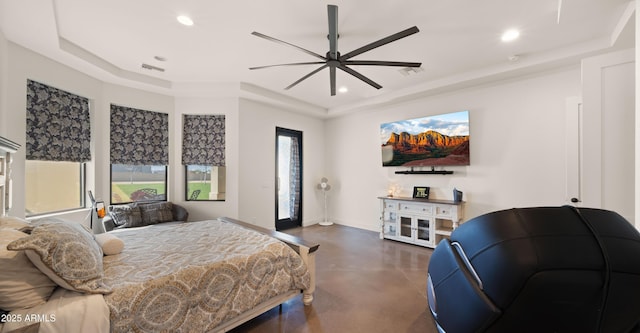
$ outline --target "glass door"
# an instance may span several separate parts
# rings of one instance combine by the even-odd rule
[[[418,218],[417,221],[417,239],[423,241],[429,242],[431,238],[430,235],[430,220],[428,219],[422,218]]]
[[[276,230],[281,230],[301,226],[302,216],[302,132],[278,127],[276,129],[276,191],[275,195],[276,201],[275,205],[276,211]]]
[[[402,216],[400,218],[400,236],[410,238],[412,238],[412,217]]]
[[[392,210],[393,211],[385,211],[384,213],[383,222],[384,234],[387,236],[396,236],[397,224],[396,216],[396,212]]]

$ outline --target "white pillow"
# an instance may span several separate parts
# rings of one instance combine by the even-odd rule
[[[21,231],[8,228],[0,228],[0,308],[4,310],[11,311],[24,308],[29,308],[46,302],[56,287],[56,283],[49,278],[36,267],[28,258],[24,251],[11,251],[7,250],[7,246],[10,242],[29,236]]]
[[[96,242],[101,246],[104,255],[115,255],[121,253],[124,247],[124,242],[112,234],[108,233],[104,233],[100,234],[96,234],[95,237]]]

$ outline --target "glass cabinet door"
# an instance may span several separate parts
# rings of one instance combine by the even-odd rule
[[[407,237],[411,238],[412,236],[411,232],[412,228],[411,226],[412,218],[410,217],[401,216],[400,219],[400,236]]]
[[[430,238],[430,220],[428,219],[418,218],[417,221],[417,239],[425,241],[429,242]]]
[[[384,227],[384,234],[390,236],[396,236],[397,224],[396,216],[396,212],[392,211],[388,211],[384,216],[384,221],[383,219]]]

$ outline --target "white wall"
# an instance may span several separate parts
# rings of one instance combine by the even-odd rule
[[[465,220],[493,210],[515,207],[542,205],[559,205],[565,203],[565,102],[568,97],[580,96],[580,71],[576,67],[442,94],[377,108],[329,120],[322,120],[286,111],[254,101],[227,97],[172,97],[105,83],[7,41],[0,35],[0,134],[25,146],[26,79],[30,78],[89,98],[93,107],[95,168],[90,167],[89,186],[95,186],[97,196],[107,200],[109,195],[108,110],[111,102],[133,107],[170,113],[171,130],[169,199],[188,205],[193,219],[210,218],[224,215],[243,219],[267,228],[273,228],[275,211],[274,184],[275,126],[304,131],[304,181],[303,224],[308,225],[321,221],[323,214],[321,193],[314,188],[321,177],[327,176],[334,187],[329,196],[330,218],[335,222],[376,231],[379,221],[379,204],[376,197],[386,195],[389,184],[399,184],[404,189],[401,195],[410,196],[413,186],[431,186],[433,198],[450,199],[453,186],[465,192]],[[467,167],[452,167],[454,175],[397,175],[393,172],[399,168],[381,168],[378,139],[380,123],[462,110],[470,110],[471,144],[471,165]],[[227,175],[228,197],[226,202],[184,202],[184,172],[180,163],[181,115],[185,113],[225,113],[227,117]],[[20,149],[15,158],[13,175],[15,192],[12,215],[24,216],[24,149]],[[83,219],[86,211],[73,215],[73,219]]]
[[[25,156],[26,124],[26,88],[27,78],[94,100],[99,99],[102,87],[101,82],[26,49],[9,42],[5,51],[6,60],[8,64],[7,71],[1,75],[7,79],[4,88],[6,101],[2,111],[3,115],[4,131],[0,134],[22,146],[14,156],[12,172],[13,186],[13,205],[8,214],[24,218],[25,204]],[[73,214],[74,219],[82,219],[87,216],[88,211]],[[93,180],[93,164],[89,163],[87,170],[89,179]],[[93,182],[88,186],[94,186]]]
[[[0,96],[5,96],[0,105],[0,134],[22,145],[14,159],[14,205],[9,214],[22,217],[25,213],[24,193],[26,81],[32,79],[90,99],[92,115],[92,146],[95,158],[88,166],[87,183],[88,189],[94,189],[96,197],[108,203],[110,194],[109,127],[109,112],[111,103],[169,114],[170,130],[168,199],[186,206],[190,212],[190,220],[196,220],[227,216],[244,219],[270,229],[275,227],[274,189],[275,127],[279,126],[303,131],[304,154],[303,195],[303,225],[315,223],[321,219],[321,199],[314,189],[316,184],[324,174],[324,121],[299,114],[284,111],[256,102],[238,99],[238,94],[231,98],[228,87],[221,93],[214,89],[183,97],[174,97],[111,84],[100,81],[7,41],[0,35],[0,63],[1,75]],[[226,114],[227,199],[223,202],[186,202],[184,192],[184,169],[181,163],[181,138],[182,114],[208,114]],[[62,214],[64,218],[87,223],[88,210]]]
[[[280,127],[303,131],[303,191],[302,214],[304,226],[319,222],[322,218],[322,200],[321,193],[314,189],[324,175],[325,148],[324,121],[298,114],[280,110],[276,108],[241,98],[240,102],[239,169],[239,219],[270,229],[275,229],[275,128]]]
[[[330,200],[332,220],[341,224],[377,231],[379,224],[379,201],[376,197],[386,195],[390,183],[402,186],[401,196],[412,196],[413,186],[431,186],[431,198],[452,200],[452,189],[456,187],[464,192],[465,208],[465,220],[491,211],[515,207],[566,204],[565,145],[565,108],[566,98],[580,95],[580,70],[576,67],[554,72],[424,98],[329,120],[326,125],[327,175],[335,181]],[[448,167],[454,175],[395,175],[395,171],[404,168],[382,168],[379,141],[379,127],[382,123],[469,109],[470,115],[470,145],[471,165],[466,167]]]
[[[92,141],[93,161],[87,164],[87,189],[94,189],[96,197],[108,203],[110,191],[109,174],[109,110],[112,103],[138,108],[169,113],[170,121],[172,121],[174,104],[172,97],[104,83],[98,80],[10,42],[1,56],[6,57],[7,69],[2,75],[6,82],[2,90],[6,97],[0,110],[0,117],[2,124],[0,134],[20,144],[21,148],[14,156],[13,171],[12,175],[14,187],[13,206],[9,214],[24,217],[25,201],[24,193],[25,183],[25,175],[26,87],[27,78],[88,98],[91,104],[92,122]],[[61,215],[63,217],[75,221],[88,223],[88,210],[82,210]],[[170,130],[170,141],[176,134]],[[175,186],[173,180],[168,186]]]
[[[582,61],[583,131],[582,168],[582,206],[596,207],[615,211],[635,225],[635,188],[629,185],[635,183],[635,104],[635,67],[634,50],[630,49],[587,58]]]

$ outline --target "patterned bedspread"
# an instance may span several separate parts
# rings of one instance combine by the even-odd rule
[[[291,290],[307,289],[309,285],[310,275],[300,257],[287,245],[273,238],[236,225],[215,220],[173,224],[158,224],[152,226],[118,231],[115,235],[125,242],[124,251],[118,255],[104,257],[105,282],[115,290],[104,298],[109,307],[112,332],[157,332],[161,331],[182,332],[205,332],[270,298]]]

